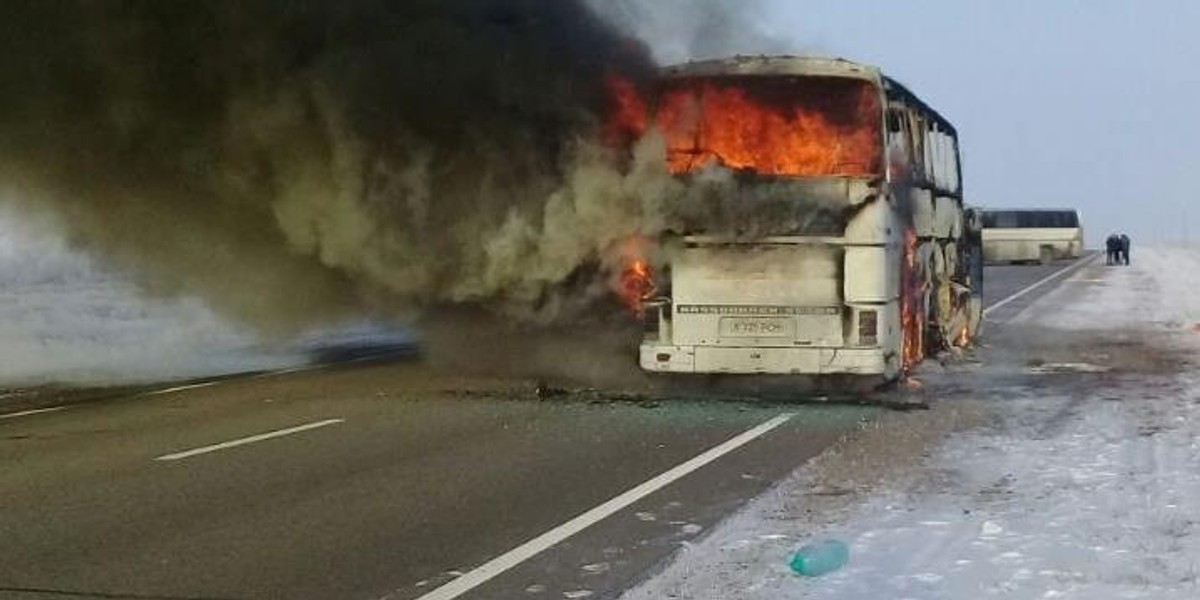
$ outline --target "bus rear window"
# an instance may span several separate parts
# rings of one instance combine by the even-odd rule
[[[879,89],[868,81],[831,77],[740,76],[669,79],[660,93],[654,123],[666,137],[670,167],[675,174],[692,172],[714,164],[741,171],[764,175],[809,176],[878,174],[881,167],[882,110]]]

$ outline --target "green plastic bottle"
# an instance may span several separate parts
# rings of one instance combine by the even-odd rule
[[[792,559],[790,565],[793,571],[800,575],[808,577],[818,577],[837,570],[846,565],[849,559],[849,549],[846,544],[838,540],[829,539],[802,546],[795,554]]]

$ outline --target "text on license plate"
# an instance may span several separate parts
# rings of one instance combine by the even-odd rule
[[[725,337],[794,337],[796,332],[794,318],[766,317],[725,317],[720,320],[720,336]]]

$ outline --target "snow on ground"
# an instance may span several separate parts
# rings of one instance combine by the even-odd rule
[[[249,334],[220,319],[196,299],[147,299],[125,279],[71,250],[58,238],[28,229],[11,215],[0,212],[0,387],[49,383],[115,383],[180,378],[281,367],[301,363],[306,358],[297,352],[265,347]]]
[[[685,546],[666,571],[623,596],[626,600],[657,598],[883,598],[894,599],[1023,598],[1200,598],[1200,376],[1191,372],[1200,347],[1200,298],[1190,292],[1200,277],[1200,250],[1165,249],[1139,251],[1133,267],[1089,266],[1008,323],[991,325],[991,347],[982,351],[983,365],[977,369],[925,376],[936,403],[933,411],[888,419],[803,468],[696,544]],[[787,569],[790,552],[805,541],[832,536],[851,544],[851,563],[839,572],[817,579],[798,578]]]

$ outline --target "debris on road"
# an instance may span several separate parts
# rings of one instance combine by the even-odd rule
[[[819,577],[840,569],[846,565],[849,560],[849,547],[841,540],[830,539],[802,546],[794,555],[790,563],[790,567],[795,573],[807,577]]]
[[[788,393],[784,390],[748,390],[738,393],[731,393],[724,389],[693,386],[678,389],[662,386],[641,390],[603,389],[588,387],[575,388],[558,386],[538,382],[528,386],[511,386],[477,389],[443,389],[442,393],[450,397],[481,398],[516,401],[531,400],[551,402],[568,402],[598,405],[617,404],[633,405],[648,409],[659,409],[664,403],[696,401],[739,404],[828,405],[874,407],[898,411],[928,410],[930,406],[927,398],[920,387],[908,387],[898,390],[892,386],[868,393],[850,394],[818,394]]]
[[[1087,373],[1104,373],[1110,371],[1111,367],[1086,363],[1045,363],[1039,365],[1030,367],[1029,372],[1037,374]]]

